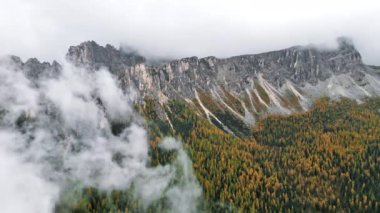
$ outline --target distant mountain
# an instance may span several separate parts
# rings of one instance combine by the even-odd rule
[[[135,52],[125,52],[110,45],[103,47],[92,41],[84,42],[77,46],[71,46],[67,54],[67,59],[76,66],[97,70],[103,68],[107,69],[118,78],[123,89],[127,91],[131,89],[138,92],[137,104],[145,105],[147,100],[153,103],[153,108],[159,118],[171,124],[165,111],[170,110],[167,102],[171,100],[182,100],[200,116],[205,116],[209,121],[225,131],[238,135],[245,135],[250,134],[250,126],[254,124],[257,119],[272,113],[289,113],[306,110],[316,98],[326,96],[332,98],[346,97],[360,101],[366,97],[380,95],[380,67],[364,65],[360,54],[350,39],[338,38],[338,49],[321,49],[313,45],[303,46],[296,46],[281,50],[258,54],[243,55],[220,59],[212,56],[203,58],[192,57],[175,60],[157,65],[149,65],[144,57]],[[24,63],[18,58],[13,56],[9,58],[18,67],[26,72],[29,77],[37,79],[47,75],[54,76],[61,70],[61,66],[56,61],[52,64],[40,62],[36,59],[30,59]]]

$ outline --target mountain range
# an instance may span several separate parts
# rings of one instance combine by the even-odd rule
[[[251,127],[258,119],[274,113],[287,114],[307,110],[315,99],[322,97],[336,98],[345,97],[356,100],[359,102],[368,97],[380,95],[380,68],[364,64],[361,55],[350,39],[342,37],[337,39],[338,47],[333,49],[321,48],[315,45],[301,46],[296,46],[280,50],[257,54],[249,54],[226,58],[206,57],[202,58],[192,57],[152,64],[143,56],[133,51],[126,52],[121,48],[117,49],[111,45],[101,46],[92,40],[70,47],[66,56],[67,60],[76,66],[94,70],[107,69],[118,79],[123,90],[137,93],[135,103],[144,107],[148,101],[158,118],[172,125],[166,112],[171,110],[167,101],[176,100],[183,101],[200,116],[207,118],[209,122],[223,130],[239,136],[249,135]],[[1,63],[11,64],[12,68],[22,70],[38,87],[38,79],[57,76],[62,69],[62,65],[55,61],[53,63],[41,62],[33,57],[25,62],[15,55],[1,59]]]

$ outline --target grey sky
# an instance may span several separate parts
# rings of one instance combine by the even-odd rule
[[[366,63],[380,65],[380,4],[375,0],[363,0],[359,1],[343,0],[286,0],[249,1],[241,0],[138,0],[134,1],[110,0],[0,0],[0,54],[13,54],[21,56],[24,60],[30,57],[37,57],[42,60],[50,61],[54,59],[61,60],[70,45],[76,45],[85,40],[94,40],[101,44],[109,43],[118,46],[122,43],[133,47],[146,55],[168,57],[204,56],[213,55],[220,57],[249,53],[256,53],[278,49],[300,44],[301,45],[312,43],[333,47],[335,39],[339,36],[347,36],[352,38],[361,53]]]

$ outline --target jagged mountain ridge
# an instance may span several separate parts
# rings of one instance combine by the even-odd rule
[[[249,126],[255,123],[256,119],[271,113],[289,113],[307,109],[315,98],[326,96],[334,98],[342,96],[358,100],[368,96],[375,96],[380,95],[380,82],[377,67],[365,65],[362,61],[361,55],[350,40],[345,38],[338,38],[338,49],[320,49],[312,45],[306,46],[296,46],[281,50],[258,54],[238,56],[220,59],[212,56],[203,58],[192,57],[175,60],[155,66],[147,64],[144,57],[134,52],[127,53],[110,45],[103,47],[93,41],[85,42],[69,48],[67,59],[75,65],[95,70],[105,68],[116,76],[125,90],[133,89],[138,92],[137,102],[144,105],[146,98],[155,101],[154,109],[160,118],[169,122],[166,112],[170,110],[165,103],[169,100],[173,99],[186,101],[201,116],[205,116],[208,120],[224,130],[237,134],[249,134]],[[42,63],[35,59],[31,59],[24,63],[17,57],[12,58],[21,69],[26,70],[27,76],[38,78],[49,69],[53,73],[58,73],[61,67],[56,61],[52,64]]]

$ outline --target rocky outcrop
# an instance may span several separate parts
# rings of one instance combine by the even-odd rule
[[[0,64],[1,64],[9,69],[19,70],[24,72],[27,77],[32,80],[36,80],[42,78],[47,78],[54,77],[58,76],[62,68],[62,67],[58,62],[54,61],[51,64],[47,62],[41,62],[37,59],[35,58],[31,58],[24,62],[18,57],[16,56],[5,56],[0,59]]]
[[[67,55],[67,59],[77,65],[84,66],[94,69],[98,69],[103,67],[109,69],[112,73],[117,73],[131,66],[145,62],[145,57],[140,56],[133,52],[129,53],[119,50],[108,44],[104,47],[100,46],[96,42],[92,41],[87,41],[89,42],[84,42],[77,46],[71,46],[68,51]]]

